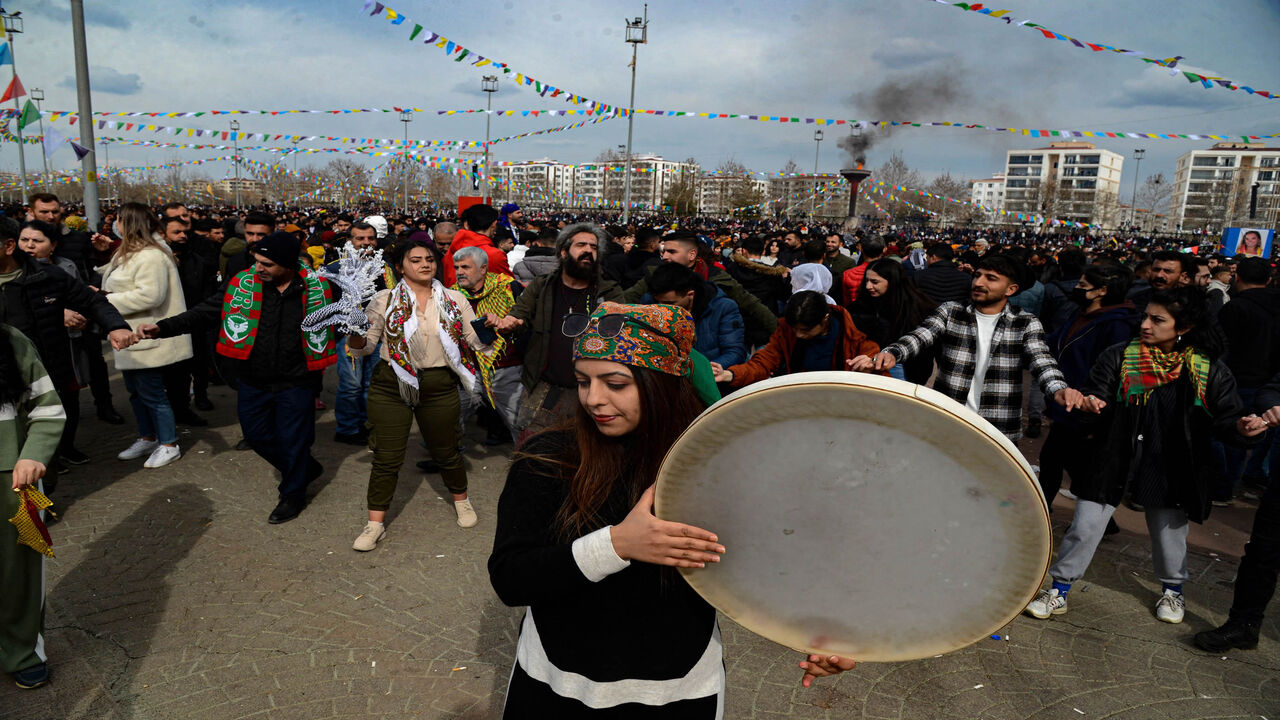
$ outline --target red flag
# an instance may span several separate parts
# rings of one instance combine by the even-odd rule
[[[0,102],[8,101],[26,95],[26,91],[16,73],[1,98]]]

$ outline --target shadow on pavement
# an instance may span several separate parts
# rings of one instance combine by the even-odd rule
[[[156,638],[156,630],[162,623],[170,593],[169,576],[199,541],[212,517],[213,504],[197,485],[188,483],[155,490],[144,503],[87,546],[83,559],[47,594],[52,624],[45,629],[47,634],[62,634],[78,658],[49,658],[56,678],[46,693],[29,695],[31,717],[42,717],[35,705],[50,702],[50,712],[74,706],[76,700],[59,693],[58,667],[79,659],[78,668],[97,670],[102,687],[108,688],[120,717],[140,716],[132,704],[138,692],[135,682],[138,661],[165,649],[154,647],[162,640],[182,644],[181,638]],[[48,716],[68,717],[62,711]]]

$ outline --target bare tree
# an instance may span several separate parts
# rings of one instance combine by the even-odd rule
[[[361,189],[370,184],[370,170],[353,160],[345,158],[339,158],[331,161],[324,166],[323,175],[327,184],[333,184],[334,197],[340,206],[349,206],[359,196]]]
[[[755,207],[765,200],[762,195],[756,188],[749,171],[743,164],[732,158],[723,162],[717,169],[717,173],[722,177],[731,179],[724,180],[722,185],[727,207],[733,210],[735,215],[745,217],[754,217],[760,215],[760,207]]]
[[[919,173],[908,166],[900,151],[894,151],[886,162],[878,169],[874,171],[870,179],[874,182],[884,182],[890,185],[895,185],[913,188],[920,188],[921,180]]]
[[[919,204],[939,213],[936,220],[941,226],[966,223],[981,211],[968,204],[959,204],[938,198],[920,198]],[[966,201],[969,195],[969,184],[966,180],[955,178],[948,171],[933,180],[925,189],[930,192],[943,198],[949,198]]]
[[[602,190],[602,195],[605,200],[620,201],[625,197],[625,155],[609,147],[596,156],[595,162],[601,166]]]
[[[677,215],[690,215],[697,211],[698,203],[699,182],[696,159],[691,157],[685,160],[676,176],[669,184],[663,199],[663,204],[671,207],[673,212]]]

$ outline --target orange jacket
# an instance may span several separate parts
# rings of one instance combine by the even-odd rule
[[[488,257],[488,272],[510,276],[512,275],[507,259],[506,253],[494,246],[492,240],[486,236],[464,229],[459,229],[456,235],[443,259],[444,264],[442,281],[446,287],[452,287],[456,282],[456,275],[452,254],[465,247],[473,246],[481,248]]]
[[[791,373],[791,358],[797,341],[795,331],[784,318],[779,318],[778,327],[767,344],[744,363],[727,368],[735,376],[730,384],[734,387],[740,387],[769,378],[774,375]],[[838,305],[829,305],[830,312],[839,319],[841,326],[839,352],[834,353],[832,370],[846,370],[845,361],[859,355],[873,356],[880,351],[880,347],[857,328],[848,312]]]

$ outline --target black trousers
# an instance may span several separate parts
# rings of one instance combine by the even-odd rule
[[[1255,516],[1250,541],[1246,544],[1235,586],[1233,604],[1230,611],[1230,618],[1256,625],[1262,622],[1266,607],[1275,593],[1280,567],[1280,485],[1274,482],[1269,484],[1261,500]]]
[[[191,370],[192,361],[190,359],[173,363],[162,368],[165,392],[171,407],[176,415],[190,414]]]
[[[1095,443],[1080,430],[1061,423],[1055,423],[1051,427],[1040,453],[1040,472],[1039,481],[1047,503],[1051,508],[1054,499],[1062,485],[1063,472],[1070,474],[1073,480],[1089,477],[1097,471],[1097,456]]]
[[[78,346],[78,350],[84,354],[88,371],[90,388],[95,404],[99,408],[112,408],[112,402],[108,367],[105,361],[103,345],[104,341],[104,335],[85,331],[75,342]]]

